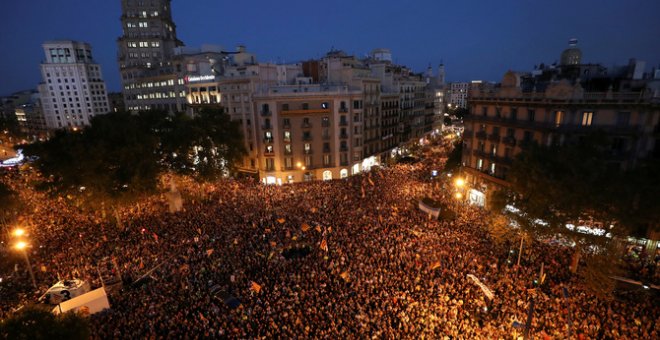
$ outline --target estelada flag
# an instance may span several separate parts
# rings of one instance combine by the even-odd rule
[[[437,261],[431,265],[430,270],[434,270],[440,267],[441,266],[440,261]]]
[[[315,228],[315,229],[317,232],[321,232],[322,230],[320,225],[317,225]]]
[[[276,220],[278,221],[277,222],[281,224],[285,223],[286,220],[284,218],[280,218]]]
[[[310,228],[309,224],[305,223],[303,223],[301,227],[301,228],[303,232],[307,232],[311,227]]]
[[[207,256],[210,256],[214,251],[214,249],[207,249],[206,252]]]
[[[258,293],[260,292],[262,287],[260,285],[253,281],[251,281],[251,283],[250,290],[256,293]]]
[[[328,245],[326,239],[323,239],[320,245],[320,249],[326,252],[328,252]]]

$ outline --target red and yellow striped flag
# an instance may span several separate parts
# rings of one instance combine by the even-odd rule
[[[326,239],[324,238],[321,243],[320,245],[320,249],[326,252],[328,252],[328,245]]]

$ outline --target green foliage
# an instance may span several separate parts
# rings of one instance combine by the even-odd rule
[[[18,194],[9,187],[6,183],[0,182],[0,218],[6,218],[18,209],[19,204],[18,200],[19,200]]]
[[[219,110],[205,110],[197,117],[191,118],[183,114],[171,116],[163,112],[149,111],[134,115],[126,113],[111,113],[94,117],[89,127],[80,132],[60,130],[48,141],[26,146],[24,153],[39,157],[35,164],[42,173],[51,179],[50,183],[57,192],[78,193],[80,187],[85,187],[84,194],[94,198],[115,200],[135,197],[142,193],[148,193],[156,188],[159,175],[166,171],[189,175],[206,180],[214,179],[230,170],[233,163],[244,154],[243,140],[237,122],[232,122],[228,115]]]
[[[0,323],[0,338],[7,339],[27,339],[31,340],[46,339],[87,339],[91,336],[89,321],[80,315],[71,312],[63,314],[57,316],[46,310],[34,307],[27,307]]]
[[[616,207],[616,199],[612,185],[613,179],[621,175],[606,164],[607,141],[600,133],[583,137],[578,144],[557,146],[542,146],[534,143],[523,146],[523,151],[517,157],[508,174],[514,192],[518,194],[515,198],[515,206],[525,212],[525,216],[518,216],[522,226],[526,226],[535,234],[546,234],[567,233],[565,226],[569,222],[576,223],[580,220],[595,220],[609,225],[614,219],[613,211]],[[533,222],[539,219],[547,222],[549,226],[540,226]]]
[[[461,141],[457,141],[454,145],[453,149],[448,156],[445,167],[445,171],[449,172],[453,172],[458,169],[461,165],[463,148],[463,145]]]

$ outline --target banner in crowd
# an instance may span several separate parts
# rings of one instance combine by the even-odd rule
[[[493,299],[494,297],[494,293],[484,284],[475,276],[472,274],[468,274],[467,277],[473,281],[477,286],[479,286],[488,299]]]

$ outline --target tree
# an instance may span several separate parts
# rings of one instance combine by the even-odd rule
[[[523,146],[523,150],[516,158],[508,174],[512,192],[516,194],[510,196],[509,204],[514,204],[521,212],[512,215],[525,230],[537,238],[554,237],[559,236],[567,238],[575,245],[571,269],[575,271],[581,256],[585,252],[590,255],[587,259],[595,258],[595,255],[608,256],[613,261],[617,257],[614,236],[627,235],[627,229],[616,220],[619,200],[616,183],[620,183],[623,177],[619,171],[607,163],[609,146],[608,138],[599,132],[573,139],[574,142],[561,145],[544,146],[532,143]],[[567,229],[568,224],[579,226],[587,224],[598,225],[609,237],[602,235],[595,235]],[[617,225],[609,229],[610,225]]]
[[[91,126],[80,132],[60,130],[48,141],[32,144],[25,147],[25,153],[37,157],[36,166],[43,174],[50,178],[49,184],[56,192],[69,194],[78,193],[82,190],[87,195],[102,199],[117,199],[138,194],[155,188],[159,171],[158,156],[155,151],[158,146],[158,139],[141,126],[139,117],[124,113],[113,113],[93,117]]]
[[[456,170],[461,166],[463,146],[462,142],[460,140],[454,144],[453,149],[449,154],[445,166],[445,171],[452,172]]]
[[[125,113],[112,113],[95,116],[91,121],[91,125],[80,132],[64,130],[57,131],[54,137],[47,141],[26,146],[25,155],[37,156],[36,167],[50,179],[49,184],[57,193],[78,194],[82,193],[88,197],[94,197],[94,201],[131,199],[156,190],[159,175],[167,171],[193,176],[205,180],[211,180],[228,173],[245,152],[238,123],[230,120],[229,116],[220,110],[202,110],[199,116],[192,118],[183,114],[169,115],[163,112],[146,111],[136,115]]]
[[[194,119],[182,114],[174,115],[161,139],[163,145],[162,154],[165,163],[169,164],[171,169],[178,173],[193,176],[203,180],[213,180],[234,170],[235,164],[246,154],[239,122],[230,120],[229,115],[218,109],[204,109]]]
[[[0,338],[7,339],[87,339],[91,336],[89,321],[81,315],[70,312],[58,315],[57,316],[47,310],[31,306],[23,309],[10,317],[0,322]]]

